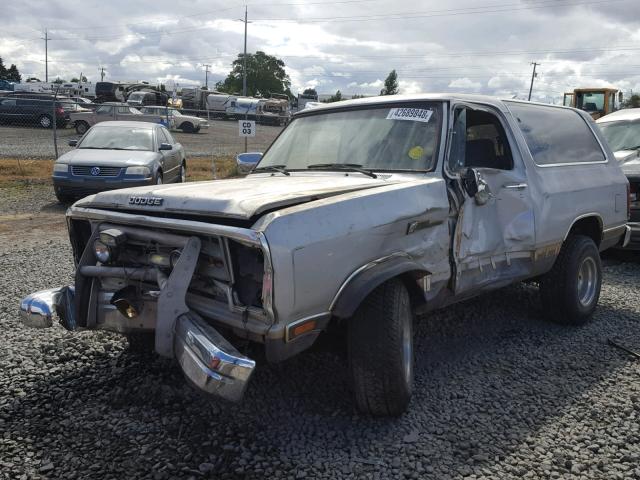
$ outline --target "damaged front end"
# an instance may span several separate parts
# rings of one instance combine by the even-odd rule
[[[240,401],[255,367],[255,362],[243,355],[215,327],[254,341],[263,342],[273,321],[270,256],[266,240],[260,234],[248,229],[183,220],[169,219],[72,207],[68,215],[70,235],[76,262],[75,285],[68,287],[38,292],[25,297],[19,306],[24,324],[40,328],[52,326],[54,312],[66,329],[99,329],[126,333],[140,331],[155,332],[155,350],[159,355],[177,360],[189,382],[204,392],[232,401]]]

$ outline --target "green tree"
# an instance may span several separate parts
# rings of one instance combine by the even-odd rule
[[[315,88],[308,88],[303,91],[303,95],[312,95],[316,97],[318,96],[317,92]]]
[[[16,82],[20,82],[21,80],[21,76],[15,64],[12,64],[6,71],[6,79],[10,81]]]
[[[380,95],[396,95],[399,90],[398,81],[398,77],[396,72],[394,68],[389,74],[386,78],[384,82],[384,88],[380,91]]]
[[[626,100],[622,102],[621,107],[622,108],[640,108],[640,95],[636,94],[633,94]]]
[[[255,54],[247,54],[247,95],[252,96],[268,96],[272,93],[286,94],[291,98],[290,85],[290,80],[285,70],[285,64],[282,60],[258,50]],[[243,54],[239,54],[237,59],[233,61],[231,71],[224,81],[221,81],[216,84],[216,90],[228,93],[241,93],[243,88]]]
[[[356,99],[365,98],[365,95],[360,94],[356,94],[351,97],[352,99]]]
[[[74,77],[69,81],[72,83],[78,83],[83,82],[81,83],[86,83],[88,82],[87,77],[83,75],[81,80],[77,78],[79,77]]]
[[[340,90],[337,90],[335,94],[328,98],[324,103],[331,103],[340,101],[343,99],[342,94]]]
[[[11,64],[10,68],[6,68],[3,62],[2,58],[0,58],[0,79],[15,82],[21,82],[21,76],[15,64]]]

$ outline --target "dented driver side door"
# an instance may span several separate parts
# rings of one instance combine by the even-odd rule
[[[452,246],[454,269],[453,286],[456,296],[500,287],[529,276],[533,266],[532,260],[535,247],[535,217],[524,163],[509,128],[501,114],[487,107],[472,105],[453,106],[450,148],[445,169],[461,200],[456,221]]]

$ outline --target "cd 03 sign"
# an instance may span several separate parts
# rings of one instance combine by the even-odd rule
[[[255,137],[255,121],[251,120],[239,120],[239,137]]]

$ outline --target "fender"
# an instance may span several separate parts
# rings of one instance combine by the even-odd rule
[[[403,252],[398,252],[368,263],[354,271],[341,286],[331,303],[330,310],[333,316],[344,319],[351,317],[362,302],[372,291],[387,280],[409,272],[414,272],[418,274],[416,279],[429,273],[423,266],[416,262],[407,254]]]

